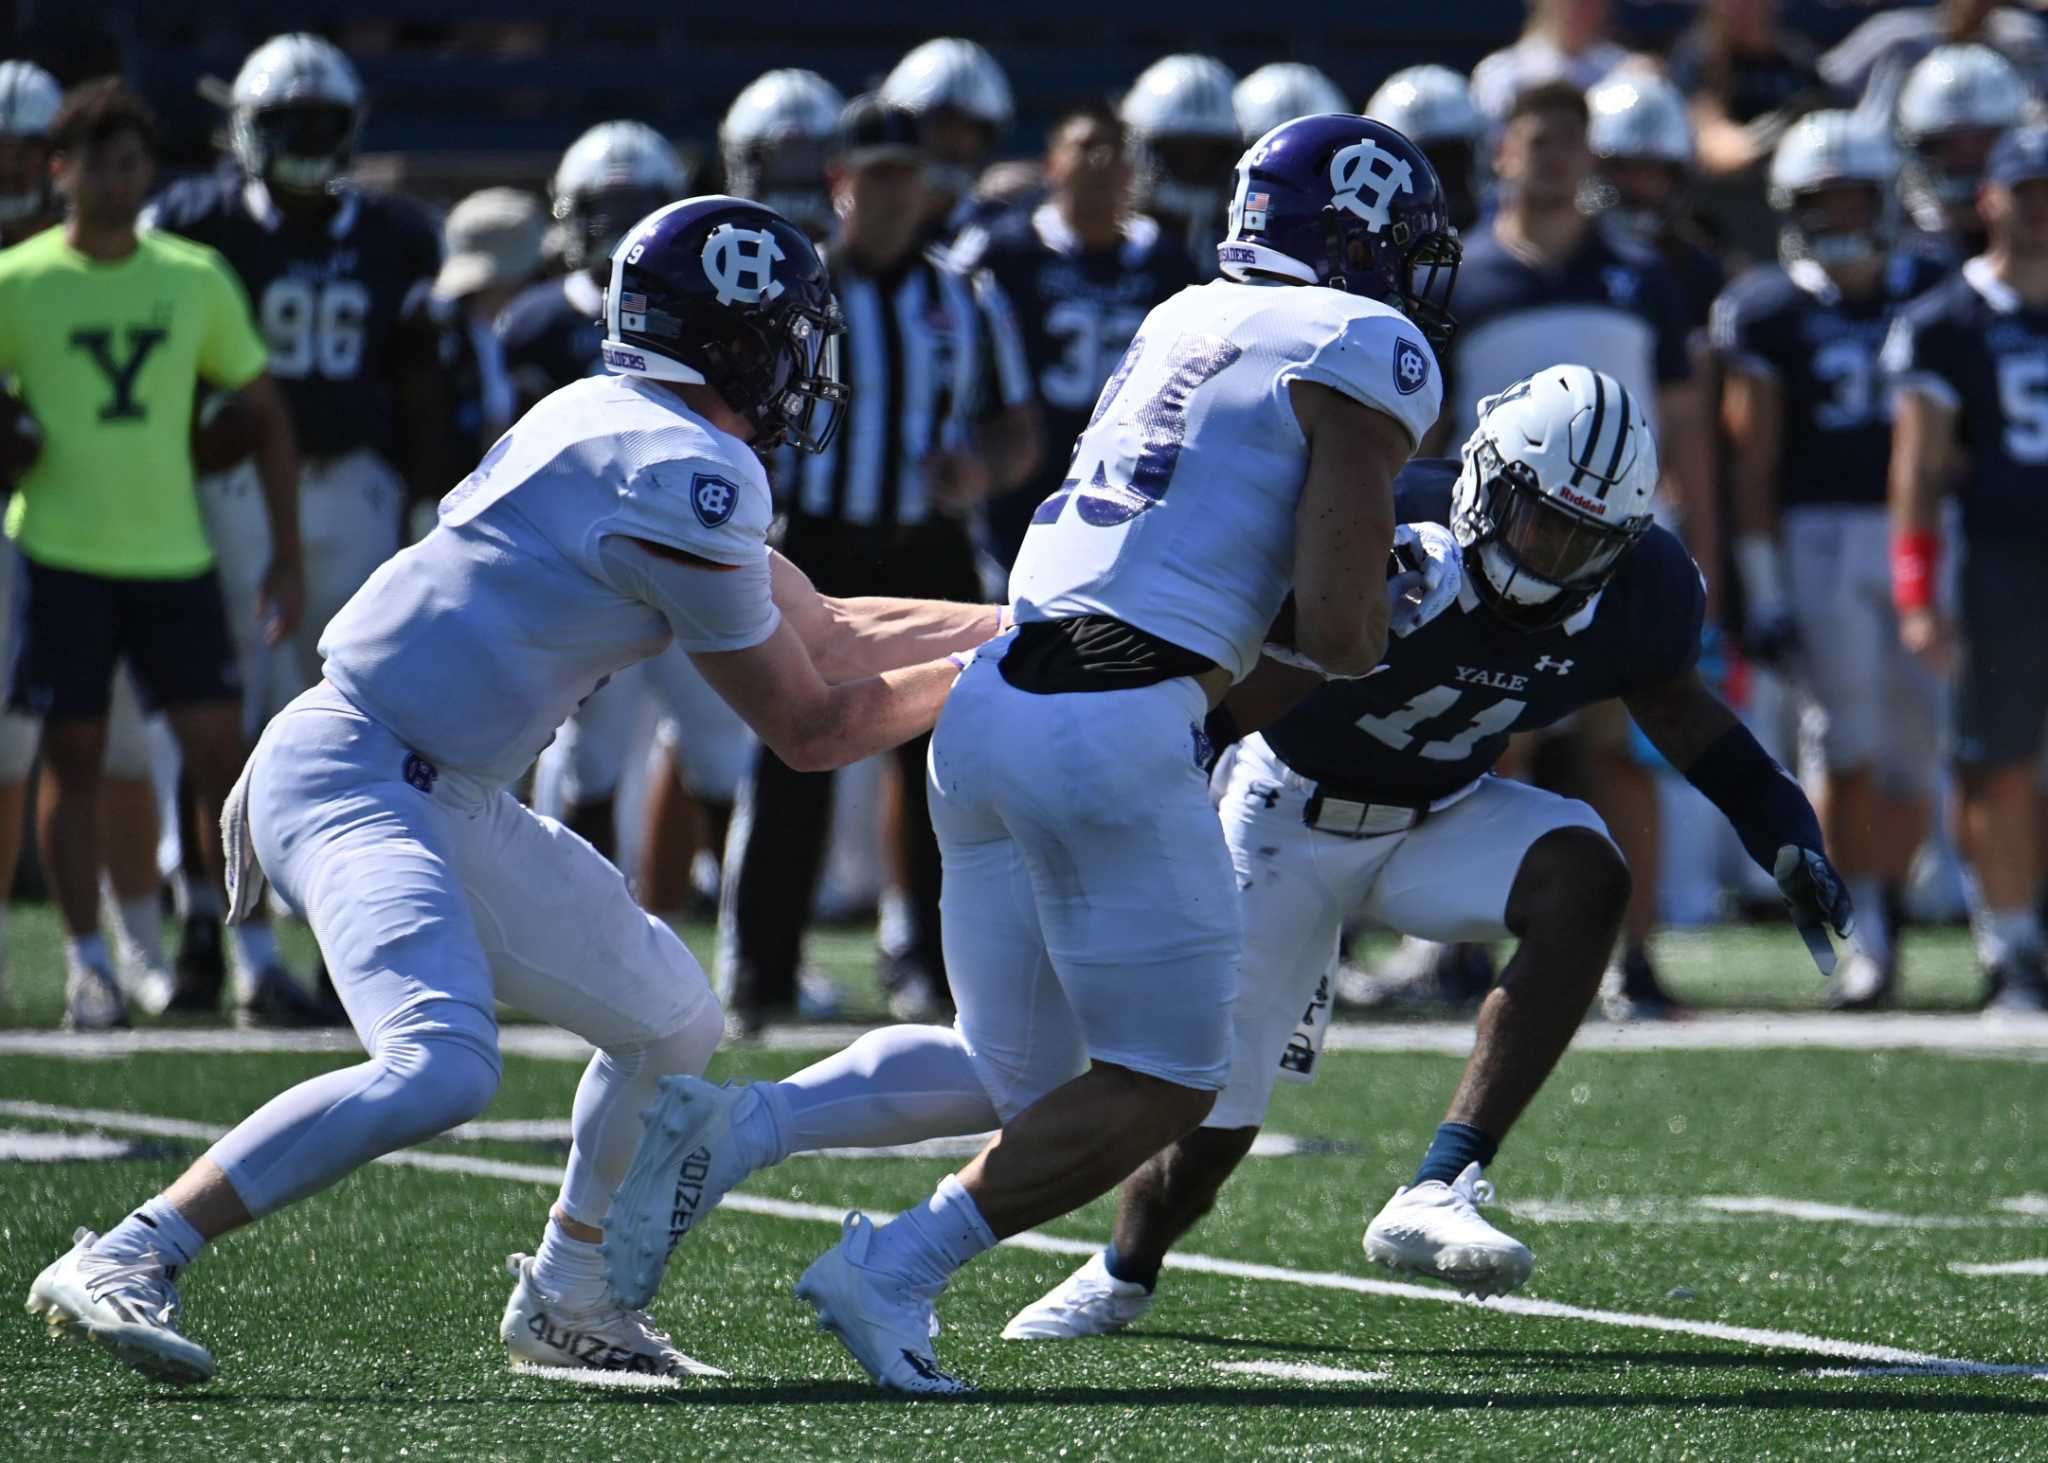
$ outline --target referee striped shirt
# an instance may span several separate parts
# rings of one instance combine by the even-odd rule
[[[936,254],[916,253],[888,275],[866,276],[828,250],[833,286],[847,321],[841,365],[852,394],[845,424],[828,451],[795,460],[791,506],[802,516],[885,530],[919,524],[934,511],[921,463],[933,451],[969,449],[975,420],[990,411],[1028,403],[1031,378],[1013,309],[987,271],[967,274]]]

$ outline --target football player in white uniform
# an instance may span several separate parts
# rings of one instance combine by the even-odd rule
[[[1002,1127],[1001,1135],[927,1200],[882,1228],[852,1213],[840,1245],[809,1268],[796,1289],[882,1387],[915,1392],[962,1391],[931,1351],[932,1306],[954,1271],[999,1240],[1083,1205],[1204,1118],[1228,1072],[1239,941],[1235,878],[1208,795],[1202,718],[1228,685],[1250,671],[1292,588],[1295,649],[1333,675],[1364,676],[1378,663],[1389,631],[1414,628],[1456,596],[1456,544],[1439,525],[1421,537],[1428,560],[1388,584],[1384,567],[1397,534],[1390,483],[1441,406],[1433,343],[1445,338],[1459,248],[1428,161],[1400,134],[1360,117],[1332,113],[1289,122],[1258,140],[1239,162],[1221,280],[1182,291],[1149,313],[1076,445],[1071,476],[1038,510],[1010,579],[1016,631],[977,653],[934,730],[930,811],[945,859],[944,941],[957,1025],[890,1027],[786,1083],[732,1089],[668,1082],[608,1219],[608,1271],[621,1304],[642,1304],[658,1282],[666,1249],[749,1170],[821,1138],[868,1143]]]
[[[699,1370],[639,1313],[607,1301],[597,1243],[607,1195],[627,1168],[657,1077],[701,1071],[722,1030],[722,1015],[699,966],[668,927],[637,908],[618,873],[583,840],[521,806],[507,790],[575,707],[611,674],[678,643],[770,746],[795,766],[826,769],[887,748],[929,728],[969,649],[1000,627],[997,608],[909,601],[827,601],[766,547],[770,491],[752,447],[785,438],[814,451],[830,438],[846,397],[836,362],[841,319],[816,251],[793,225],[752,202],[712,196],[667,205],[640,222],[615,249],[606,310],[610,372],[556,391],[516,424],[442,503],[437,528],[379,569],[322,636],[325,679],[270,723],[223,815],[234,914],[246,912],[267,878],[312,925],[368,1059],[283,1092],[104,1237],[87,1230],[33,1282],[29,1309],[158,1378],[190,1382],[213,1374],[212,1356],[178,1329],[175,1275],[210,1240],[330,1185],[379,1155],[426,1139],[478,1114],[497,1088],[496,1000],[574,1030],[598,1048],[576,1093],[570,1166],[536,1258],[512,1257],[518,1280],[500,1332],[513,1361],[676,1374]]]

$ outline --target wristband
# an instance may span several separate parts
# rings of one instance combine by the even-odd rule
[[[1902,613],[1924,610],[1933,606],[1935,575],[1940,555],[1940,538],[1934,530],[1902,530],[1894,533],[1891,543],[1892,592],[1895,608]]]

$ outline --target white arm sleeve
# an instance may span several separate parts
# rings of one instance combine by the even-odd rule
[[[764,553],[748,564],[727,568],[700,567],[675,559],[631,538],[613,533],[600,541],[598,557],[608,583],[620,593],[656,608],[670,624],[675,644],[688,653],[727,652],[747,649],[767,641],[781,622],[781,613],[772,600],[769,557]]]

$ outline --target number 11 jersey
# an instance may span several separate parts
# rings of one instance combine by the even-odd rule
[[[1394,418],[1419,442],[1441,407],[1440,373],[1420,330],[1391,307],[1331,288],[1217,281],[1183,290],[1151,311],[1100,395],[1061,484],[1035,513],[1011,576],[1012,611],[1019,622],[1108,615],[1210,659],[1239,679],[1254,666],[1267,631],[1291,585],[1297,507],[1306,476],[1307,446],[1291,405],[1290,386],[1297,379],[1324,385]]]

